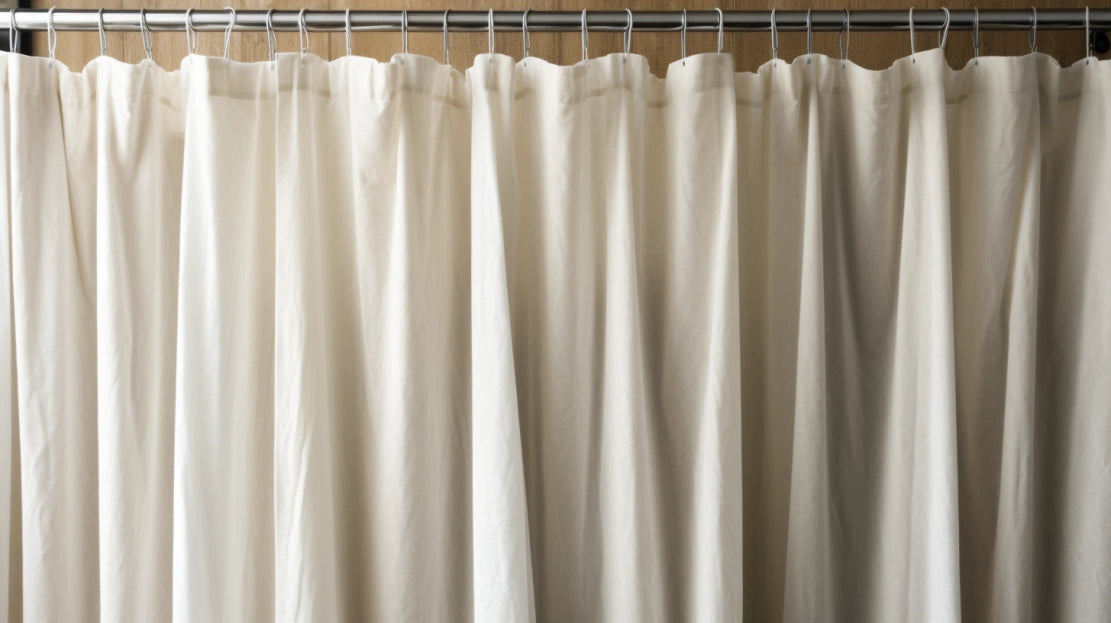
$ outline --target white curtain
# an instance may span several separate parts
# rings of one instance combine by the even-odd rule
[[[176,72],[99,57],[78,73],[45,59],[1,54],[0,393],[0,621],[401,621],[430,622],[1101,621],[1111,616],[1111,62],[1088,60],[1063,69],[1048,55],[982,59],[954,71],[936,49],[875,72],[816,54],[736,74],[730,55],[694,55],[654,78],[642,56],[617,54],[568,67],[485,54],[465,74],[415,54],[384,61],[280,54],[275,62],[241,63],[190,55]]]

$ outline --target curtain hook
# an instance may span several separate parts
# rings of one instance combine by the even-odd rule
[[[224,35],[224,49],[223,58],[225,65],[229,59],[230,51],[230,41],[233,29],[237,22],[237,12],[235,8],[229,6],[225,9],[230,12],[228,23]]]
[[[18,53],[20,45],[20,35],[19,31],[16,27],[15,21],[17,8],[14,7],[9,10],[9,47],[11,52]]]
[[[107,42],[104,18],[104,8],[102,7],[97,10],[98,30],[99,38],[100,42],[101,56],[107,55]]]
[[[443,52],[444,64],[450,66],[449,31],[449,19],[450,9],[446,9],[443,14]]]
[[[196,34],[193,26],[192,15],[194,8],[190,7],[185,12],[185,24],[188,54],[196,54]]]
[[[266,26],[269,60],[272,62],[276,60],[276,48],[277,46],[276,35],[273,24],[273,20],[274,8],[267,9],[266,18]]]
[[[772,60],[778,59],[778,35],[776,21],[776,9],[772,7],[770,15],[771,46],[772,52]]]
[[[1089,7],[1086,5],[1085,10],[1084,24],[1085,28],[1085,64],[1089,65],[1093,53],[1092,40],[1090,32],[1090,28]]]
[[[627,16],[627,23],[623,35],[623,46],[625,58],[625,62],[627,62],[631,47],[631,40],[633,28],[633,14],[630,8],[625,9]]]
[[[1037,19],[1037,11],[1036,7],[1031,7],[1031,27],[1028,33],[1028,42],[1030,53],[1036,52]]]
[[[350,8],[345,9],[345,48],[347,57],[352,55],[352,25]]]
[[[50,7],[50,9],[47,13],[47,48],[50,52],[50,64],[54,64],[54,52],[58,51],[58,31],[54,29],[54,7]]]
[[[978,8],[973,7],[973,54],[975,61],[975,65],[979,66],[980,46],[979,19]]]
[[[153,60],[153,37],[146,18],[146,8],[141,8],[139,11],[140,33],[145,53],[148,60]]]
[[[522,35],[523,57],[526,60],[530,55],[530,38],[528,30],[528,15],[531,10],[526,8],[522,14]]]
[[[682,65],[685,65],[686,57],[686,46],[687,24],[687,10],[683,8],[681,16],[681,59]]]
[[[583,9],[581,16],[581,29],[582,57],[582,61],[588,60],[588,48],[589,42],[588,35],[587,10]]]
[[[951,21],[951,17],[949,9],[942,6],[940,10],[944,13],[944,18],[941,30],[939,31],[938,38],[938,47],[944,49],[946,43]]]
[[[839,49],[841,54],[842,66],[847,59],[849,47],[849,41],[851,34],[851,21],[850,12],[848,9],[844,9],[844,17],[842,30],[839,33]]]
[[[57,33],[54,20],[54,12],[56,7],[52,6],[47,13],[47,35],[50,64],[53,65],[56,56],[57,38]]]
[[[717,8],[715,9],[718,14],[719,19],[717,45],[717,53],[721,54],[723,50],[724,34],[724,14],[721,8]]]
[[[401,25],[402,47],[402,53],[408,55],[408,19],[407,10],[401,10]]]
[[[915,53],[916,55],[915,42],[915,30],[913,14],[915,8],[910,7],[908,11],[908,24],[910,39],[910,45],[912,64],[916,64]]]
[[[488,12],[488,54],[495,54],[495,29],[494,12],[492,8]]]
[[[300,8],[298,15],[298,29],[301,57],[302,61],[309,50],[309,38],[306,20],[306,8]]]
[[[807,64],[811,64],[812,59],[813,37],[812,22],[811,9],[808,8],[806,16],[807,38]]]

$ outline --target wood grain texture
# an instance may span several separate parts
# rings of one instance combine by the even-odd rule
[[[495,6],[478,0],[449,1],[439,0],[356,0],[349,4],[333,0],[281,0],[271,3],[253,0],[236,3],[236,9],[331,10],[483,10],[491,8],[502,10],[625,10],[691,10],[776,8],[781,10],[830,9],[934,9],[946,6],[951,9],[1027,8],[1031,5],[1007,0],[984,0],[978,3],[960,2],[885,0],[882,5],[867,0],[777,0],[772,4],[756,4],[734,0],[624,0],[500,0]],[[856,32],[851,35],[849,57],[853,62],[878,70],[910,52],[907,32]],[[637,33],[633,33],[633,51],[647,57],[655,74],[664,75],[669,64],[680,57],[680,39],[677,33]],[[561,64],[572,64],[582,59],[579,33],[532,33],[530,54]],[[753,71],[770,57],[770,36],[766,33],[726,33],[725,50],[733,52],[738,70]],[[96,32],[60,32],[56,57],[69,67],[77,70],[99,53],[99,40]],[[1083,57],[1084,43],[1082,31],[1038,32],[1038,49],[1055,57],[1065,66]],[[401,49],[400,33],[355,33],[352,53],[386,60]],[[981,35],[981,55],[1020,55],[1027,52],[1026,32],[985,31]],[[459,68],[470,67],[476,54],[487,52],[486,33],[452,33],[450,39],[452,65]],[[105,9],[178,9],[189,6],[199,9],[224,9],[227,0],[158,1],[100,0]],[[187,51],[184,33],[154,33],[154,59],[164,68],[176,68]],[[236,60],[262,60],[268,55],[265,33],[233,33],[229,55]],[[139,33],[108,33],[108,54],[128,62],[137,62],[145,56]],[[336,58],[346,53],[343,33],[311,33],[309,51],[326,58]],[[967,31],[952,31],[945,51],[951,67],[962,67],[972,56],[971,34]],[[443,59],[442,33],[409,33],[409,51]],[[622,50],[622,33],[589,33],[591,57]],[[784,32],[780,34],[779,58],[790,59],[806,51],[806,33]],[[497,33],[496,51],[522,57],[522,36],[518,33]],[[716,33],[689,33],[688,54],[714,51],[716,44]],[[223,33],[198,33],[198,52],[205,54],[223,54]],[[833,56],[839,55],[838,33],[814,33],[814,51]],[[299,50],[298,33],[278,34],[279,51]],[[1051,3],[1035,2],[1037,8],[1083,8],[1085,4],[1077,0],[1057,0]],[[936,45],[936,32],[918,32],[917,49],[924,50]],[[99,6],[76,0],[55,0],[58,9]],[[34,33],[35,53],[46,54],[45,33]],[[36,2],[35,7],[49,8],[50,2]]]

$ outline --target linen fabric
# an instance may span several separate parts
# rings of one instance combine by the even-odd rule
[[[99,57],[78,73],[46,59],[0,53],[0,198],[0,621],[507,621],[922,621],[1091,621],[1111,619],[1111,213],[1111,63],[1087,59],[1062,69],[1050,56],[984,57],[955,71],[935,49],[876,72],[819,55],[767,62],[755,73],[736,73],[730,55],[693,55],[653,77],[643,56],[615,54],[568,67],[484,54],[464,74],[423,56],[324,59],[293,53],[255,64],[189,55],[175,71]]]

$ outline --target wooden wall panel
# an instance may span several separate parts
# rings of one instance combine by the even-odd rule
[[[491,8],[507,10],[625,10],[712,9],[718,7],[727,10],[773,6],[781,10],[907,8],[1025,8],[1030,5],[1007,0],[984,0],[978,3],[961,2],[886,0],[881,4],[873,0],[778,0],[768,5],[732,0],[624,0],[501,0],[493,5],[475,0],[356,0],[348,5],[338,0],[280,0],[269,4],[258,0],[248,0],[236,4],[236,9],[294,9],[413,10],[483,10]],[[857,32],[851,36],[850,60],[876,70],[909,53],[908,33]],[[661,76],[681,52],[678,33],[633,33],[633,50],[648,57],[654,71]],[[530,54],[563,64],[573,64],[582,58],[579,33],[533,33]],[[768,33],[727,33],[725,47],[735,55],[738,70],[753,70],[770,58],[770,39]],[[69,67],[77,70],[99,53],[98,33],[60,32],[57,57]],[[1083,31],[1038,32],[1038,50],[1051,54],[1065,65],[1083,57]],[[353,53],[385,60],[401,49],[400,33],[355,33]],[[981,55],[1018,55],[1027,52],[1026,32],[982,32]],[[452,65],[463,68],[471,66],[474,56],[487,50],[486,33],[452,33],[451,38]],[[157,0],[149,3],[126,0],[99,0],[106,9],[130,8],[167,9],[191,6],[200,9],[223,9],[229,0]],[[163,67],[176,68],[186,52],[185,33],[155,33],[155,60]],[[265,33],[233,33],[230,54],[236,60],[263,60],[267,55]],[[145,55],[139,33],[108,33],[108,47],[110,55],[133,63]],[[946,48],[950,66],[962,67],[972,55],[971,34],[967,31],[952,31]],[[345,53],[344,34],[312,33],[309,50],[330,59]],[[409,33],[410,52],[442,58],[442,33]],[[591,32],[591,57],[622,50],[622,34]],[[806,52],[805,33],[780,33],[780,58],[789,59]],[[520,33],[499,33],[496,38],[496,50],[519,58],[523,53]],[[717,42],[715,33],[691,33],[688,37],[688,54],[713,51]],[[201,54],[223,54],[223,33],[199,33],[198,44]],[[814,51],[834,56],[839,54],[837,33],[814,33]],[[281,33],[278,38],[279,51],[299,50],[298,33]],[[1083,7],[1085,3],[1075,0],[1033,3],[1040,8]],[[923,50],[936,45],[936,32],[919,32],[917,48]],[[57,0],[55,6],[62,8],[100,6],[81,0]],[[45,54],[45,33],[35,33],[36,53]],[[52,3],[39,1],[34,6],[48,8]]]

